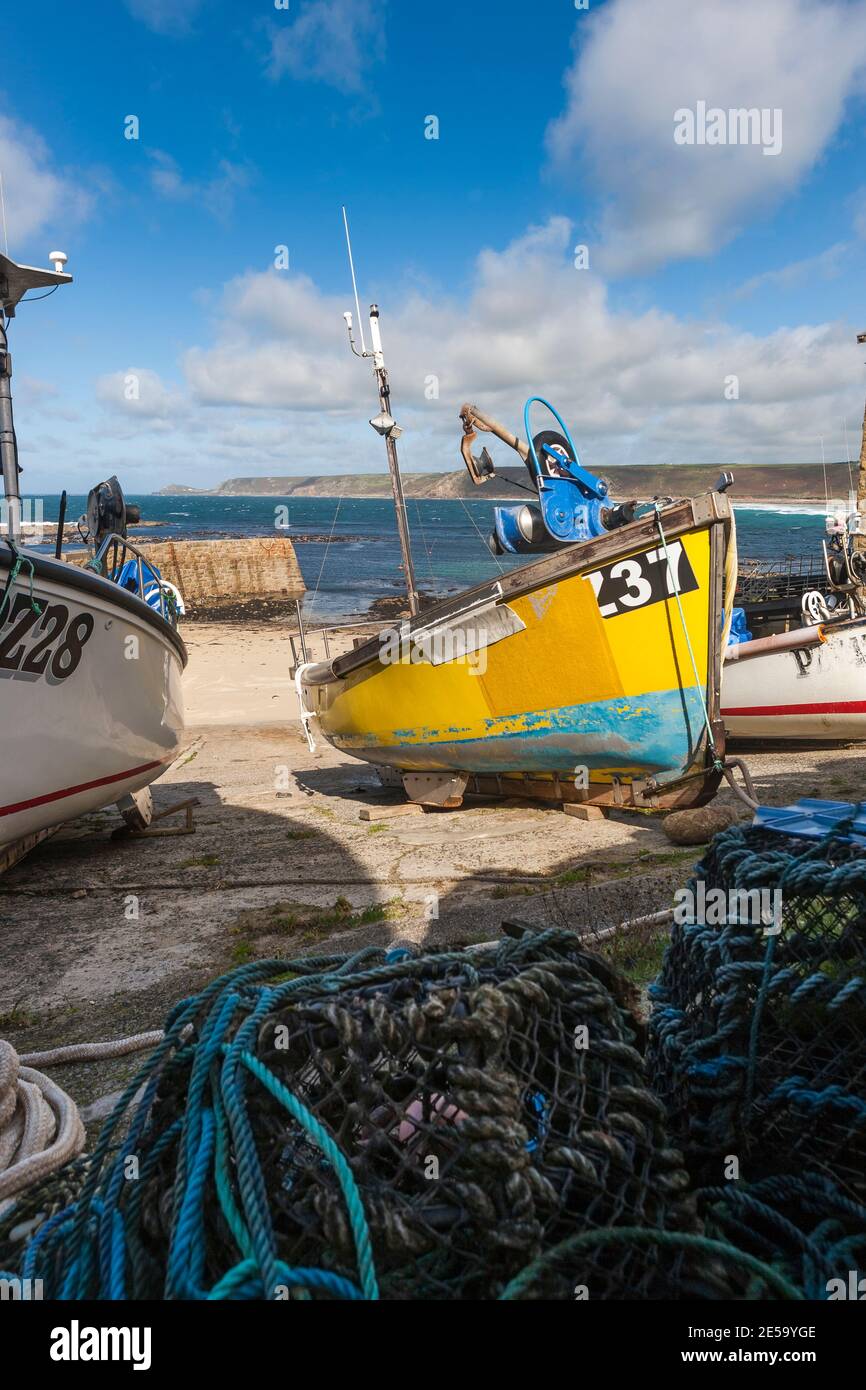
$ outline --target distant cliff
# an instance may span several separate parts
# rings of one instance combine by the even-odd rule
[[[388,473],[368,474],[248,477],[230,479],[211,489],[199,489],[180,484],[164,487],[157,495],[267,496],[285,498],[296,496],[389,498],[391,494]],[[823,471],[820,464],[733,465],[724,465],[734,473],[733,499],[787,503],[804,502],[822,504],[825,496]],[[614,466],[602,472],[611,484],[611,491],[618,499],[692,495],[706,490],[715,484],[723,465],[693,465],[674,464],[653,466],[642,465]],[[527,471],[521,467],[499,468],[496,478],[477,488],[464,470],[442,473],[403,473],[405,495],[424,498],[479,498],[520,500],[520,492],[507,481],[528,484]],[[846,497],[849,489],[849,472],[846,463],[827,464],[827,486],[831,497]],[[852,471],[856,488],[856,464]]]

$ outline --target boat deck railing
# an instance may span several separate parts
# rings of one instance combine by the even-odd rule
[[[300,626],[298,632],[289,633],[292,652],[291,675],[293,679],[298,666],[307,662],[319,662],[341,654],[368,637],[360,638],[347,644],[343,639],[362,630],[369,630],[369,635],[387,626],[387,619],[379,618],[371,620],[363,620],[314,628]]]
[[[735,602],[742,604],[769,602],[794,599],[798,601],[804,592],[813,588],[823,588],[828,581],[822,558],[807,554],[799,556],[792,556],[782,561],[768,561],[744,558],[740,560]]]
[[[134,559],[138,595],[145,603],[145,586],[152,581],[156,586],[159,596],[158,611],[165,621],[177,626],[177,613],[176,608],[165,588],[160,574],[136,544],[116,534],[110,534],[105,537],[86,567],[112,582],[119,583],[120,575],[129,560]]]

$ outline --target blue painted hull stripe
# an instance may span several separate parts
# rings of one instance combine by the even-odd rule
[[[336,746],[363,759],[419,768],[452,769],[481,773],[503,771],[567,771],[580,763],[592,769],[629,771],[639,776],[648,772],[679,771],[689,765],[705,730],[700,692],[693,688],[614,699],[486,720],[487,734],[482,738],[441,738],[444,731],[425,728],[398,731],[398,743],[382,744],[375,734],[330,737]],[[506,727],[518,718],[525,726],[517,731]]]

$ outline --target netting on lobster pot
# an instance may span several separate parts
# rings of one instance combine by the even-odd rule
[[[698,1201],[708,1238],[728,1242],[739,1251],[741,1261],[750,1256],[765,1266],[756,1272],[743,1263],[739,1269],[746,1282],[743,1297],[766,1297],[768,1266],[792,1290],[809,1300],[827,1301],[860,1297],[860,1272],[866,1265],[866,1207],[824,1173],[815,1171],[764,1178],[757,1182],[730,1182],[698,1192]]]
[[[841,839],[806,840],[755,827],[734,827],[715,838],[691,881],[688,920],[676,922],[659,977],[650,992],[653,1001],[648,1059],[653,1085],[664,1099],[674,1134],[684,1147],[692,1172],[719,1181],[727,1155],[746,1160],[750,1180],[814,1167],[861,1191],[866,1183],[866,850]]]
[[[691,1220],[680,1159],[664,1139],[661,1107],[644,1086],[642,1060],[633,1047],[634,1024],[612,995],[605,965],[582,953],[573,938],[562,935],[473,957],[417,960],[397,977],[321,999],[297,997],[269,1017],[259,1032],[258,1056],[300,1094],[349,1157],[364,1201],[382,1294],[394,1298],[493,1298],[509,1276],[568,1231],[622,1222],[663,1227]],[[270,1202],[280,1258],[292,1265],[326,1261],[345,1273],[353,1264],[353,1233],[341,1187],[304,1132],[287,1132],[279,1108],[266,1102],[255,1113],[253,1128],[264,1169],[279,1177]],[[588,1253],[583,1270],[592,1296],[646,1297],[664,1289],[672,1262],[628,1247]]]
[[[30,1243],[28,1269],[68,1297],[495,1299],[520,1272],[563,1238],[621,1228],[653,1237],[591,1244],[578,1257],[527,1282],[525,1296],[574,1298],[579,1284],[590,1299],[726,1296],[724,1268],[701,1252],[660,1242],[655,1235],[699,1230],[680,1155],[668,1144],[661,1105],[647,1088],[627,984],[568,932],[554,930],[504,941],[490,949],[386,957],[384,952],[244,966],[173,1010],[163,1042],[125,1097],[129,1127],[123,1138],[120,1110],[99,1142],[79,1201]],[[142,1099],[127,1105],[143,1082]]]

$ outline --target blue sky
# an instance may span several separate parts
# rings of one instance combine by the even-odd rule
[[[229,476],[380,469],[382,446],[365,423],[375,404],[370,377],[344,346],[341,312],[351,304],[339,205],[349,205],[363,303],[379,300],[406,469],[459,467],[457,409],[469,397],[518,427],[524,396],[538,391],[555,399],[590,467],[630,461],[789,461],[844,456],[844,423],[857,456],[866,373],[853,336],[866,328],[866,0],[656,0],[539,1],[491,0],[442,7],[387,0],[289,0],[288,9],[252,0],[88,0],[74,11],[52,0],[7,19],[0,89],[0,153],[11,256],[42,265],[55,245],[67,251],[75,285],[20,311],[12,327],[18,429],[28,491],[80,490],[112,470],[135,492],[177,481],[203,487]],[[674,112],[698,103],[781,111],[781,153],[767,156],[759,145],[683,146],[674,142]],[[277,246],[289,247],[289,269],[273,267]],[[123,137],[128,116],[139,118],[138,140]],[[425,139],[425,118],[438,118],[438,139]],[[588,247],[588,267],[575,267],[575,246]]]

